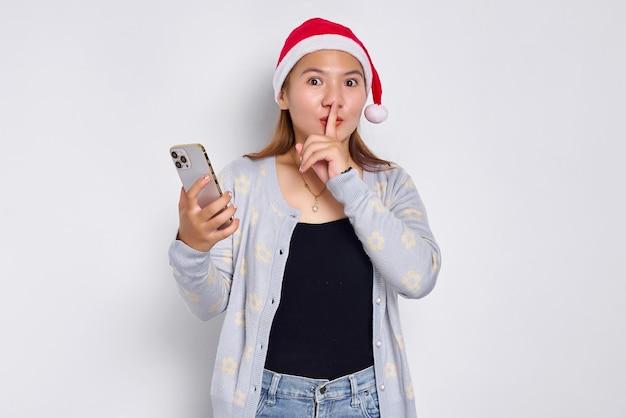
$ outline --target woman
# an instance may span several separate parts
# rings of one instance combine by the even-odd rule
[[[170,261],[181,293],[193,313],[204,320],[226,311],[211,388],[215,417],[415,417],[414,399],[400,326],[397,295],[420,299],[433,289],[439,269],[439,250],[427,222],[425,210],[413,183],[404,169],[379,158],[367,148],[356,130],[371,89],[374,103],[365,109],[365,118],[376,123],[385,119],[386,111],[381,104],[381,84],[367,51],[349,28],[318,18],[305,21],[288,36],[278,61],[273,82],[280,115],[274,138],[263,151],[240,158],[226,167],[221,176],[222,187],[229,192],[203,210],[197,205],[197,195],[210,179],[202,178],[186,193],[181,190],[179,235],[170,248]],[[228,228],[217,230],[226,220],[237,216]]]

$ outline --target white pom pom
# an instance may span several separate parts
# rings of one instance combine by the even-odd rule
[[[383,122],[387,119],[388,115],[388,110],[383,105],[371,104],[365,108],[365,118],[369,121],[373,123],[379,123]]]

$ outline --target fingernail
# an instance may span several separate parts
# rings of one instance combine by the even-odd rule
[[[209,180],[210,182],[210,177],[208,174],[204,176],[204,181],[208,182]]]

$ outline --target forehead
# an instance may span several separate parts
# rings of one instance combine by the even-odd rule
[[[297,62],[293,69],[310,67],[322,69],[327,69],[338,68],[342,71],[350,71],[359,70],[363,75],[363,69],[361,63],[352,55],[346,52],[337,50],[320,50],[305,55]]]

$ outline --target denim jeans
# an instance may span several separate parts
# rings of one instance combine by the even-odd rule
[[[288,375],[283,375],[264,369],[262,387],[256,415],[257,418],[326,418],[330,417],[353,418],[379,418],[378,400],[373,366],[361,371],[333,380],[313,379]]]

